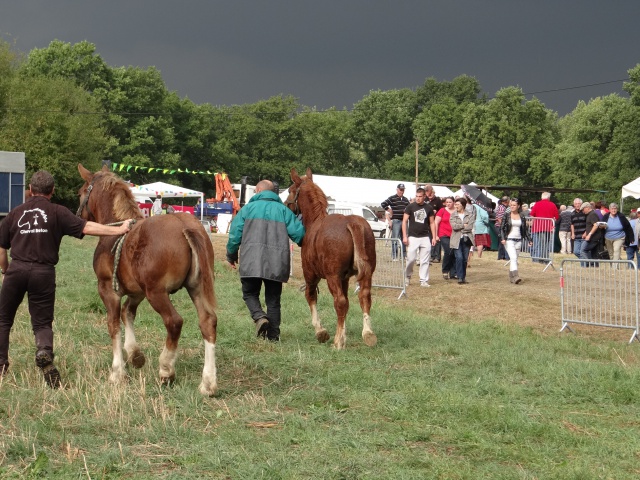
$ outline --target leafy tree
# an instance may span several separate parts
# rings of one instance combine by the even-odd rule
[[[9,99],[9,92],[12,80],[15,75],[17,68],[21,59],[20,55],[13,50],[8,42],[0,40],[0,122],[6,113],[6,105]]]
[[[306,108],[302,113],[293,118],[293,122],[302,134],[298,147],[299,155],[298,165],[302,168],[311,167],[313,172],[331,175],[349,175],[352,164],[350,155],[351,151],[348,134],[350,126],[350,112],[332,109],[324,112],[319,112]]]
[[[30,50],[27,61],[22,67],[21,72],[22,76],[35,77],[41,76],[54,77],[59,77],[71,80],[81,87],[89,92],[104,91],[109,90],[112,81],[111,74],[111,69],[96,52],[96,48],[94,44],[84,41],[72,45],[55,39],[47,48]]]
[[[3,120],[3,127],[0,131],[0,150],[19,151],[25,152],[27,163],[27,179],[34,172],[40,169],[46,169],[52,173],[56,181],[56,200],[71,207],[77,206],[77,188],[81,182],[77,173],[77,164],[82,163],[89,168],[99,168],[108,140],[98,117],[86,113],[95,111],[99,106],[91,96],[68,79],[37,77],[20,79],[16,76],[10,84],[9,93],[8,111]]]
[[[632,104],[637,107],[640,107],[640,64],[637,64],[636,66],[628,71],[631,82],[624,82],[624,89],[630,95]]]
[[[226,170],[233,179],[248,175],[253,183],[264,178],[272,179],[283,185],[289,181],[289,173],[292,166],[298,166],[300,156],[298,148],[302,141],[303,136],[298,123],[294,119],[299,107],[297,100],[290,96],[276,96],[253,104],[228,108],[229,124],[221,141],[224,145],[225,150],[236,152],[231,162],[225,163]]]
[[[640,175],[640,167],[637,160],[640,153],[638,138],[639,125],[638,108],[615,93],[609,96],[593,99],[588,103],[580,102],[574,111],[560,121],[562,139],[553,152],[554,169],[552,179],[555,185],[566,188],[578,188],[608,190],[607,198],[612,201],[619,198],[621,186]]]
[[[355,105],[352,114],[352,121],[351,138],[354,143],[354,147],[362,151],[365,156],[365,162],[354,164],[353,176],[380,177],[382,173],[384,164],[393,157],[401,155],[414,143],[412,124],[417,112],[416,93],[408,89],[383,91],[372,91]]]
[[[551,173],[548,159],[557,140],[557,129],[555,123],[555,114],[547,109],[536,99],[526,101],[520,88],[509,87],[499,91],[494,99],[482,105],[471,105],[466,109],[462,129],[461,147],[458,158],[454,159],[458,163],[457,172],[454,178],[454,183],[467,183],[471,181],[482,183],[533,185],[547,182],[547,176]]]
[[[452,101],[456,104],[475,103],[481,103],[485,101],[484,97],[480,98],[481,88],[479,83],[475,78],[465,75],[461,75],[449,82],[445,81],[438,82],[434,77],[430,77],[425,80],[424,84],[416,89],[417,103],[422,110],[428,109],[433,105],[439,103]]]

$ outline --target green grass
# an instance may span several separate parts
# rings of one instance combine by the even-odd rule
[[[91,264],[94,240],[65,239],[58,268],[58,297],[55,323],[57,363],[67,387],[56,392],[46,388],[34,363],[34,345],[26,307],[21,307],[11,338],[11,374],[0,383],[0,478],[72,478],[393,479],[475,479],[479,478],[544,479],[638,478],[640,391],[640,374],[636,366],[623,363],[618,355],[639,346],[595,341],[573,335],[549,335],[516,326],[504,326],[490,319],[458,325],[403,308],[411,299],[383,302],[374,298],[373,326],[380,342],[372,349],[361,342],[361,316],[355,295],[351,299],[347,349],[341,352],[315,342],[307,305],[294,280],[284,289],[282,342],[276,345],[257,340],[241,296],[238,275],[216,264],[219,325],[217,351],[219,394],[211,399],[198,394],[204,352],[194,308],[184,291],[172,297],[185,319],[177,365],[177,382],[170,388],[158,384],[158,357],[166,335],[161,320],[144,301],[137,318],[137,338],[148,359],[141,370],[130,369],[130,382],[116,388],[108,383],[111,346]],[[331,298],[323,287],[320,299],[321,318],[331,333],[336,328]]]

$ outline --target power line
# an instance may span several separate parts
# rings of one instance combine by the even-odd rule
[[[627,78],[602,82],[578,86],[568,87],[548,90],[538,91],[534,92],[524,93],[524,95],[531,95],[545,93],[550,93],[564,91],[579,89],[592,87],[597,86],[610,84],[623,82],[629,80],[628,76]]]

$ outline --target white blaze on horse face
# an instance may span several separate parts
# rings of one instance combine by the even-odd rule
[[[204,340],[205,356],[202,380],[199,389],[202,394],[211,396],[215,394],[217,390],[217,375],[215,359],[215,344]]]

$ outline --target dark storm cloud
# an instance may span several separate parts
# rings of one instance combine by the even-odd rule
[[[628,70],[639,62],[636,22],[640,12],[640,1],[603,2],[599,0],[567,1],[472,0],[428,1],[254,1],[131,1],[89,2],[25,0],[1,7],[0,34],[25,53],[36,47],[44,48],[54,39],[73,43],[88,39],[109,65],[155,66],[161,71],[169,89],[198,103],[227,104],[251,103],[278,94],[293,94],[305,105],[323,107],[350,107],[373,89],[414,88],[432,76],[445,81],[462,74],[474,76],[490,96],[502,87],[515,85],[527,92],[557,89],[626,78]],[[536,95],[549,107],[564,114],[574,108],[578,100],[614,92],[623,93],[619,84]]]

